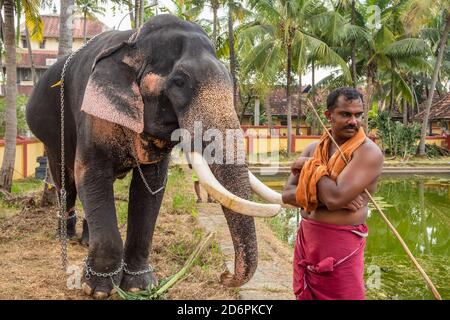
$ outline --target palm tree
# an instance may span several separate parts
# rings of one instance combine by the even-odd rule
[[[424,156],[426,155],[425,150],[425,140],[428,126],[429,116],[431,108],[434,92],[438,79],[439,73],[442,63],[445,49],[448,41],[448,37],[450,30],[450,11],[447,6],[442,15],[445,17],[445,26],[439,41],[439,47],[437,57],[435,63],[433,74],[429,90],[429,94],[426,103],[425,108],[425,112],[423,120],[420,139],[419,150],[419,155]]]
[[[374,0],[369,0],[356,7],[356,15],[360,18],[358,24],[360,28],[365,30],[356,40],[360,49],[356,59],[357,65],[362,67],[361,72],[365,72],[367,87],[367,100],[364,106],[364,130],[368,131],[368,119],[369,109],[372,109],[373,101],[376,97],[383,101],[382,105],[389,99],[389,109],[393,107],[395,102],[399,103],[403,100],[412,105],[415,103],[415,94],[412,87],[408,82],[408,77],[412,74],[412,70],[424,72],[427,68],[426,60],[429,47],[426,41],[417,37],[406,29],[402,19],[409,1],[400,1],[393,3],[381,3]],[[381,23],[376,29],[364,24],[372,13],[367,9],[376,4],[381,11]]]
[[[212,35],[213,43],[216,50],[217,48],[217,43],[218,31],[220,27],[219,25],[218,12],[218,11],[220,7],[223,3],[223,1],[219,0],[210,0],[209,2],[213,12],[213,31]]]
[[[60,14],[59,37],[58,56],[68,55],[72,51],[73,37],[73,32],[71,22],[72,17],[73,19],[73,14],[74,0],[61,0]]]
[[[17,80],[15,34],[14,22],[15,2],[11,0],[3,0],[3,6],[5,19],[4,20],[3,30],[5,50],[6,74],[6,114],[5,118],[6,122],[5,139],[5,151],[0,172],[0,188],[11,191],[12,181],[14,170],[16,145],[17,127],[16,98],[17,94],[16,81]],[[36,21],[38,16],[39,0],[22,0],[21,5],[25,12],[26,24],[33,20]]]
[[[33,54],[32,50],[31,41],[41,42],[43,39],[43,22],[41,18],[38,13],[39,1],[30,2],[30,4],[25,3],[24,9],[20,0],[15,1],[16,14],[17,22],[19,27],[20,27],[20,22],[22,14],[27,15],[26,19],[25,28],[25,35],[27,44],[28,56],[32,75],[33,85],[36,85],[37,81],[37,76],[36,71],[33,60]],[[20,29],[18,27],[15,39],[19,39],[20,35]],[[33,14],[26,13],[31,10],[35,13]],[[32,8],[28,8],[29,5],[33,6]]]
[[[237,90],[236,69],[236,62],[235,45],[234,43],[235,39],[233,21],[233,12],[234,0],[229,0],[228,2],[228,28],[229,50],[230,70],[233,86],[233,104],[236,110],[237,108]]]
[[[8,191],[11,191],[13,173],[15,160],[17,125],[16,103],[15,98],[17,94],[16,83],[17,74],[16,73],[15,31],[14,24],[14,1],[10,0],[5,0],[3,4],[4,12],[4,25],[3,29],[4,35],[6,70],[6,113],[5,117],[6,121],[5,140],[5,150],[0,175],[0,187]]]
[[[284,69],[286,87],[288,138],[288,145],[291,145],[292,130],[291,107],[291,95],[292,73],[295,57],[295,63],[299,72],[306,69],[308,55],[328,61],[333,65],[340,65],[346,78],[351,78],[346,62],[323,41],[312,34],[312,22],[321,14],[327,11],[325,7],[316,1],[310,0],[265,0],[261,1],[251,0],[249,5],[258,13],[254,22],[249,24],[242,33],[243,37],[251,38],[254,44],[253,49],[249,51],[243,64],[248,68],[254,68],[260,72],[278,73]]]
[[[205,9],[203,8],[208,7],[212,10],[213,16],[213,20],[209,23],[212,24],[212,31],[211,36],[213,43],[214,46],[217,51],[218,47],[218,36],[220,28],[218,12],[221,6],[223,6],[226,2],[226,0],[192,0],[193,5],[198,8]]]
[[[87,41],[86,27],[87,23],[87,19],[91,19],[95,18],[95,15],[104,15],[105,11],[105,9],[104,8],[99,6],[99,1],[97,0],[76,0],[76,4],[78,8],[78,11],[82,13],[83,17],[83,35],[84,43],[88,42]]]
[[[195,1],[189,0],[191,1],[181,0],[170,0],[175,6],[175,11],[171,11],[171,10],[167,8],[163,8],[162,10],[174,15],[184,20],[198,22],[200,15],[203,9],[203,1]]]

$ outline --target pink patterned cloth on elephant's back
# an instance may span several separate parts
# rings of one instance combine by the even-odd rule
[[[293,287],[297,300],[361,300],[365,299],[364,276],[364,249],[368,232],[368,227],[364,224],[356,226],[343,226],[324,223],[306,219],[302,219],[297,235],[294,253],[293,272]]]

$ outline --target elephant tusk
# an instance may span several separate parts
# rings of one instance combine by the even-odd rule
[[[278,204],[285,208],[292,209],[298,208],[297,207],[287,204],[283,203],[281,194],[273,190],[267,186],[262,182],[250,171],[248,171],[249,175],[250,184],[253,191],[259,196],[265,200],[272,204]]]
[[[192,152],[187,155],[194,170],[197,174],[200,182],[210,195],[218,201],[223,206],[235,212],[245,215],[256,217],[271,217],[276,216],[280,211],[282,207],[278,204],[263,204],[250,201],[241,198],[233,194],[223,187],[215,177],[202,155],[196,152]]]

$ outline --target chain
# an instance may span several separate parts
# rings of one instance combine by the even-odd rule
[[[137,168],[139,173],[146,188],[149,192],[150,194],[155,195],[162,191],[165,187],[167,182],[167,173],[166,175],[163,182],[161,187],[158,189],[154,191],[151,189],[147,182],[140,165],[139,161],[135,152],[135,148],[133,148],[133,146],[134,144],[132,139],[130,139],[131,151],[133,157],[137,165]]]
[[[148,273],[154,272],[154,269],[150,264],[146,269],[134,272],[130,271],[127,267],[127,266],[126,262],[123,269],[125,273],[131,275],[136,276]]]
[[[99,35],[96,35],[78,49],[70,54],[65,62],[62,70],[60,83],[61,123],[61,131],[60,135],[61,145],[61,179],[60,200],[59,227],[60,225],[59,234],[61,249],[61,262],[63,270],[66,271],[68,263],[67,252],[67,219],[68,215],[67,210],[67,195],[65,187],[65,143],[64,139],[65,127],[65,120],[64,116],[65,108],[64,92],[65,88],[65,76],[67,68],[75,54],[76,54],[94,40]],[[146,188],[153,195],[155,195],[164,189],[167,181],[167,175],[166,175],[162,186],[157,190],[153,191],[148,184],[145,178],[136,155],[132,147],[132,153],[137,165],[138,170]],[[88,264],[86,258],[85,262],[86,274],[86,278],[90,277],[90,274],[102,277],[108,277],[116,275],[124,269],[124,263],[122,259],[120,268],[116,271],[112,273],[98,273],[92,270]],[[132,275],[139,275],[153,271],[153,269],[150,265],[147,269],[140,271],[134,272],[128,271],[125,266],[125,272]]]
[[[62,70],[60,84],[60,93],[61,115],[60,119],[61,123],[61,130],[60,134],[61,146],[61,178],[60,201],[59,226],[59,234],[61,249],[61,262],[63,271],[67,270],[68,261],[67,254],[67,221],[66,221],[68,213],[67,212],[67,195],[65,187],[65,141],[64,137],[65,129],[65,120],[64,116],[65,108],[64,92],[65,88],[65,76],[67,68],[74,55],[84,48],[95,39],[99,35],[96,35],[87,42],[77,50],[71,53],[65,62]]]
[[[89,258],[90,257],[86,257],[84,262],[85,270],[85,277],[86,279],[90,279],[91,274],[92,275],[105,278],[116,276],[118,274],[123,270],[124,270],[125,264],[122,258],[119,268],[114,271],[109,273],[103,273],[94,271],[90,266],[88,262]]]

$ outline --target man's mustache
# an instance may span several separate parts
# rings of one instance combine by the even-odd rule
[[[358,128],[356,126],[348,125],[350,126],[345,126],[344,129],[351,129],[355,130]]]

